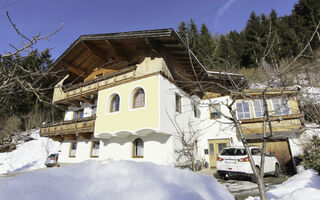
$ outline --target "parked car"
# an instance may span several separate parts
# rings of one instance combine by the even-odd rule
[[[244,147],[224,147],[217,158],[217,172],[220,177],[226,179],[230,177],[239,177],[239,176],[251,178],[254,183],[256,180],[255,176],[253,175],[253,171],[250,164],[246,151]],[[280,166],[278,160],[272,155],[267,152],[265,157],[264,174],[269,174],[276,176],[274,177],[279,177]],[[261,149],[259,146],[250,146],[249,148],[252,154],[256,168],[259,170],[260,169],[261,153],[260,155]]]
[[[53,154],[50,154],[47,158],[45,162],[45,166],[50,167],[59,166],[58,162],[58,158],[59,154],[57,153]]]

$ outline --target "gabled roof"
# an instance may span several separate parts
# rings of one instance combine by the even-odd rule
[[[164,58],[177,85],[190,92],[196,88],[195,80],[205,80],[208,82],[218,82],[224,85],[231,85],[230,78],[234,81],[245,79],[242,75],[219,72],[210,72],[204,67],[189,49],[173,28],[167,29],[160,29],[140,31],[100,34],[96,34],[82,35],[75,41],[71,45],[53,64],[45,74],[46,75],[36,82],[48,80],[53,84],[62,79],[65,75],[69,74],[68,80],[67,78],[64,84],[73,83],[79,83],[96,68],[102,67],[119,70],[139,63],[146,57],[162,57]]]

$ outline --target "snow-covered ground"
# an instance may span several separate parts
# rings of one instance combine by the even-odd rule
[[[292,177],[283,183],[282,184],[273,186],[268,192],[267,190],[267,199],[274,200],[278,199],[287,200],[301,200],[305,199],[310,200],[319,200],[320,198],[320,176],[319,176],[312,170],[306,170]],[[249,200],[257,200],[260,198],[256,197],[250,197],[246,199]]]
[[[90,199],[145,200],[209,200],[234,199],[234,196],[223,187],[214,179],[210,176],[198,174],[186,169],[183,170],[168,166],[144,162],[124,161],[113,161],[111,160],[105,163],[98,161],[88,161],[70,166],[58,168],[52,168],[45,170],[34,171],[24,174],[12,177],[0,179],[0,199],[12,200],[21,199],[28,199],[33,200],[44,199],[48,200],[65,199],[73,200]]]
[[[16,150],[8,153],[0,153],[0,174],[7,173],[17,172],[31,170],[45,167],[44,163],[46,158],[48,154],[58,152],[59,146],[60,148],[60,143],[52,140],[48,138],[40,137],[39,134],[39,130],[33,130],[30,136],[35,139],[34,140],[24,143],[18,145]]]

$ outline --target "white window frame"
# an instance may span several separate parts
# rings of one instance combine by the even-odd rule
[[[70,145],[69,157],[76,157],[77,147],[77,145],[78,147],[77,142],[71,142]],[[73,149],[73,144],[75,144],[75,149]]]
[[[209,109],[210,119],[220,119],[221,117],[221,109],[220,104],[212,104],[214,105],[209,105]],[[213,113],[218,113],[219,116],[215,117],[212,116]]]
[[[92,141],[91,144],[91,150],[90,157],[96,158],[94,157],[99,157],[100,143],[100,141]],[[96,143],[98,143],[98,148],[96,148],[98,149],[94,148]]]
[[[175,111],[179,113],[182,113],[182,96],[176,93],[175,94]]]
[[[107,102],[106,111],[107,114],[112,114],[119,113],[121,109],[121,98],[119,94],[118,93],[114,93],[110,95]],[[119,96],[119,109],[120,110],[116,111],[111,112],[111,106],[113,98],[117,95]]]
[[[263,100],[261,99],[255,99],[254,98],[253,103],[254,114],[256,118],[262,118],[264,114],[264,109]],[[254,103],[258,102],[259,106],[258,104],[258,109],[257,108],[256,104],[257,106],[257,104]],[[261,114],[260,116],[256,114],[260,112]]]
[[[132,109],[136,109],[145,107],[146,103],[146,94],[144,89],[142,88],[138,88],[133,91],[132,100]],[[138,96],[136,96],[139,91],[143,91],[143,106],[136,106],[136,97]]]
[[[132,158],[143,158],[144,156],[144,142],[141,138],[137,138],[133,141],[132,146]],[[140,145],[138,145],[138,140],[142,141],[142,144]]]
[[[236,102],[236,108],[237,118],[240,120],[244,119],[248,119],[252,118],[251,116],[250,109],[250,105],[249,101],[239,101],[241,102]],[[242,112],[241,111],[242,117],[239,117],[239,113],[240,113],[238,109],[238,104],[241,104]],[[244,112],[244,106],[243,106],[245,103],[248,104],[248,111],[246,112]],[[244,115],[247,114],[246,113],[250,115],[248,116]]]
[[[193,111],[195,119],[196,118],[200,118],[201,117],[201,113],[197,105],[196,104],[192,104]]]
[[[285,99],[277,97],[276,98],[272,98],[271,100],[273,108],[273,115],[277,116],[282,115],[286,115],[291,114],[291,110],[289,104],[289,100],[287,98]],[[286,114],[285,110],[289,110],[288,111]]]

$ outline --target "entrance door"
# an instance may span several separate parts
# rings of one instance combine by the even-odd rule
[[[211,168],[215,168],[216,166],[216,159],[218,155],[223,148],[227,146],[230,146],[230,142],[229,139],[214,139],[212,140],[208,140],[209,148],[209,156],[210,166]]]

